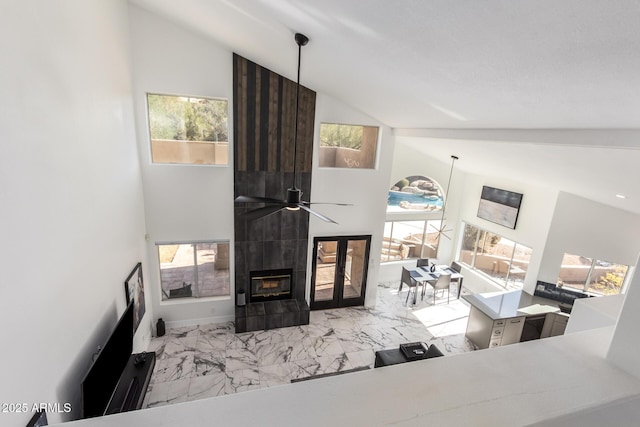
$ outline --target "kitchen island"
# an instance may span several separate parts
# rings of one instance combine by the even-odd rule
[[[471,304],[471,308],[465,336],[481,349],[496,347],[539,338],[551,335],[550,329],[558,314],[562,317],[557,301],[531,295],[523,291],[511,291],[513,292],[464,295],[461,297]],[[561,334],[561,330],[555,329],[554,335]]]

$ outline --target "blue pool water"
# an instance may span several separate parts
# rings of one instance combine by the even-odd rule
[[[404,193],[392,191],[389,191],[388,196],[388,206],[399,206],[401,201],[406,201],[413,204],[428,204],[436,206],[442,206],[443,202],[442,198],[440,196],[435,200],[431,200],[425,196],[412,194],[413,193]]]

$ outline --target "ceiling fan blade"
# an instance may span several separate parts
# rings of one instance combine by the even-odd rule
[[[245,213],[238,215],[248,220],[254,220],[268,216],[274,214],[283,209],[287,206],[282,205],[280,206],[268,206],[252,210]]]
[[[451,230],[444,230],[439,234],[442,236],[448,239],[448,240],[452,240],[451,239],[446,233],[450,231],[453,231]]]
[[[302,201],[301,203],[305,205],[310,205],[323,204],[327,205],[346,206],[353,206],[353,204],[343,203],[322,202],[312,202]]]
[[[332,222],[330,223],[338,224],[338,223],[331,219],[319,213],[314,211],[307,207],[302,204],[299,204],[300,208],[310,213],[327,222]]]
[[[281,200],[270,198],[261,197],[245,196],[242,195],[235,198],[235,202],[244,203],[276,203],[280,204],[287,203],[282,200]]]

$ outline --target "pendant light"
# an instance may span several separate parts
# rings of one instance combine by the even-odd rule
[[[444,221],[447,202],[449,198],[449,193],[452,175],[454,167],[455,161],[459,159],[456,155],[451,155],[452,160],[451,165],[450,172],[444,197],[441,216],[441,220],[439,228],[434,227],[437,231],[437,241],[439,245],[441,235],[450,240],[452,239],[446,234],[454,229],[447,229]]]

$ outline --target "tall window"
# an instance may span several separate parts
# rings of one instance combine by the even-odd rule
[[[378,127],[327,123],[321,123],[320,128],[320,139],[319,162],[319,167],[357,168],[360,169],[374,169],[375,165],[378,137]]]
[[[212,242],[157,244],[160,267],[160,273],[162,293],[162,300],[181,298],[193,298],[223,296],[230,296],[229,251],[229,241],[224,242]]]
[[[562,262],[558,280],[558,284],[565,287],[573,288],[579,291],[602,295],[611,295],[620,293],[628,270],[628,266],[624,265],[585,257],[577,255],[565,253]]]
[[[508,289],[521,289],[523,285],[530,261],[532,252],[530,248],[488,231],[481,229],[470,224],[465,224],[462,244],[458,259],[472,268],[484,273],[495,282]]]
[[[437,229],[439,229],[440,221],[433,221],[417,220],[415,221],[389,221],[385,222],[382,247],[381,262],[385,262],[415,258],[435,258],[437,253]]]
[[[153,94],[148,94],[147,98],[152,158],[153,163],[187,164],[224,165],[228,164],[228,139],[227,116],[228,102],[224,99],[215,99]]]

